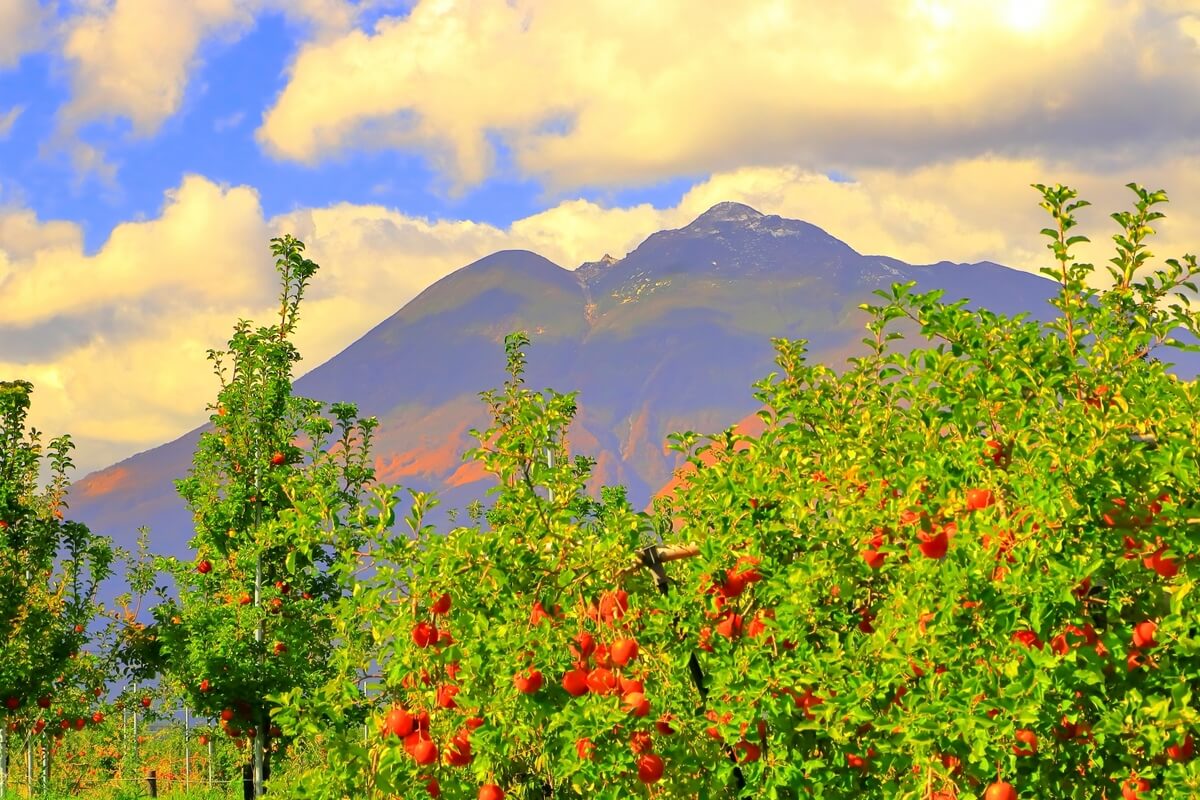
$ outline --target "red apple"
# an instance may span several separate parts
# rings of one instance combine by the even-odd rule
[[[1013,751],[1016,756],[1031,756],[1037,753],[1037,738],[1034,731],[1027,729],[1018,729],[1015,734],[1018,744],[1013,746]]]
[[[594,652],[596,645],[594,638],[590,632],[582,631],[576,635],[574,640],[576,644],[571,646],[570,650],[577,659],[586,659]]]
[[[1140,800],[1141,796],[1141,792],[1147,791],[1151,788],[1149,782],[1143,778],[1131,777],[1122,783],[1122,796],[1123,800]]]
[[[469,739],[469,732],[464,731],[455,735],[452,739],[450,745],[444,752],[445,761],[452,766],[462,767],[467,765],[473,760],[473,756]]]
[[[542,674],[539,670],[530,668],[525,675],[519,673],[514,676],[514,684],[518,691],[523,694],[531,694],[537,692],[541,687],[543,683],[543,678]]]
[[[728,614],[717,624],[716,629],[717,633],[728,638],[733,638],[741,634],[743,625],[743,619],[741,615],[735,614]]]
[[[210,561],[206,560],[201,560],[197,565],[197,571],[201,574],[206,574],[210,573],[212,569],[212,565]]]
[[[886,559],[887,554],[874,549],[866,549],[860,551],[860,555],[870,569],[875,570],[879,569],[883,564]]]
[[[635,717],[644,717],[648,715],[650,711],[650,703],[643,693],[639,692],[633,692],[624,696],[622,706]]]
[[[923,531],[918,531],[919,547],[922,554],[928,558],[937,560],[942,558],[946,555],[948,548],[948,533],[944,527],[935,533]]]
[[[538,625],[543,621],[552,620],[552,615],[548,613],[540,601],[535,601],[532,607],[530,621],[530,625]]]
[[[644,753],[650,753],[653,749],[653,741],[650,733],[646,731],[634,731],[630,737],[630,749],[636,755],[640,755]]]
[[[747,556],[740,556],[735,563],[733,570],[727,572],[727,576],[734,573],[739,574],[742,580],[747,584],[755,583],[761,580],[762,576],[758,569],[761,562],[760,557],[745,555]]]
[[[638,770],[638,780],[648,785],[655,783],[660,780],[663,774],[664,766],[663,758],[653,753],[645,753],[639,757],[637,762]]]
[[[588,738],[580,738],[575,743],[577,755],[581,760],[591,760],[595,750],[595,744]]]
[[[496,784],[489,783],[482,786],[479,791],[478,800],[503,800],[505,795],[502,789]]]
[[[443,615],[447,614],[451,607],[451,596],[447,593],[443,593],[435,600],[431,607],[431,612],[436,615]]]
[[[628,594],[623,589],[604,593],[600,599],[599,608],[599,617],[606,622],[610,622],[614,619],[623,617],[628,609]]]
[[[414,720],[407,710],[400,706],[393,706],[385,718],[382,728],[383,736],[395,736],[401,738],[406,737],[412,733],[414,728]]]
[[[1133,645],[1138,648],[1151,647],[1156,644],[1154,637],[1157,626],[1155,622],[1151,621],[1144,621],[1135,625],[1132,638]]]
[[[616,676],[608,669],[601,667],[597,667],[588,674],[587,683],[589,689],[592,693],[600,695],[605,695],[615,690],[618,684]]]
[[[1179,762],[1190,761],[1194,756],[1195,748],[1192,734],[1188,733],[1182,743],[1169,745],[1166,749],[1166,754],[1171,760]]]
[[[271,461],[272,466],[280,466],[284,464],[286,460],[285,455],[281,452],[277,451],[272,454]]]
[[[634,639],[630,638],[628,639],[621,639],[613,643],[611,650],[611,660],[618,666],[624,666],[637,657],[638,653],[638,642]]]
[[[437,631],[435,627],[427,622],[420,622],[414,628],[412,632],[412,638],[415,644],[421,648],[426,648],[437,639]]]
[[[740,595],[744,590],[746,585],[746,581],[742,575],[731,570],[726,572],[726,579],[720,588],[721,594],[727,598],[734,598]]]
[[[1021,644],[1027,648],[1036,647],[1043,650],[1044,645],[1038,636],[1032,630],[1020,630],[1012,634],[1012,640]]]
[[[611,659],[610,648],[602,644],[596,646],[592,653],[592,660],[595,666],[610,669],[614,666]]]
[[[579,697],[588,692],[588,675],[583,670],[575,669],[564,674],[562,681],[563,688],[573,697]]]
[[[452,709],[457,708],[457,704],[454,698],[460,691],[459,687],[455,685],[443,685],[438,688],[437,692],[436,703],[439,708],[446,709]]]
[[[412,749],[411,755],[416,763],[423,766],[436,762],[438,754],[436,745],[429,738],[421,738]]]
[[[995,503],[995,498],[993,492],[988,489],[971,489],[966,492],[966,507],[968,511],[980,510],[989,507]]]
[[[758,761],[761,755],[761,749],[756,745],[743,739],[733,746],[734,753],[740,753],[737,757],[739,762],[744,763],[752,763]]]
[[[988,786],[984,794],[984,800],[1017,800],[1018,797],[1016,789],[1009,783],[1005,781],[997,781]]]
[[[994,464],[999,467],[1004,467],[1008,462],[1009,457],[1006,447],[1000,442],[993,439],[988,439],[985,444],[986,455],[991,458]]]

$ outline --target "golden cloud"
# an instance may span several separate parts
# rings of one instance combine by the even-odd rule
[[[272,155],[311,164],[348,149],[421,149],[459,192],[482,181],[498,167],[488,134],[496,134],[510,149],[517,168],[555,190],[588,185],[627,185],[748,166],[800,165],[810,169],[912,168],[992,152],[1007,158],[1064,156],[1138,163],[1155,144],[1180,139],[1180,122],[1195,122],[1197,49],[1185,32],[1187,3],[1166,12],[1115,0],[998,0],[983,6],[970,0],[883,0],[869,5],[735,0],[717,5],[671,0],[572,0],[561,2],[465,0],[424,0],[405,18],[380,21],[371,35],[356,29],[339,38],[303,46],[289,70],[289,82],[265,116],[255,136]],[[1174,24],[1162,25],[1163,14],[1175,14]],[[1103,124],[1113,114],[1126,123]]]
[[[15,67],[24,54],[37,50],[41,46],[46,36],[45,26],[48,20],[49,12],[39,5],[38,0],[5,0],[0,6],[0,69]]]

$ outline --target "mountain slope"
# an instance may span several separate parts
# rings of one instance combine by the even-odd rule
[[[357,402],[361,413],[381,418],[374,449],[380,481],[438,493],[442,503],[427,520],[447,530],[447,511],[487,497],[494,480],[476,464],[461,461],[461,452],[478,444],[466,431],[488,429],[492,421],[478,392],[502,388],[505,377],[504,335],[525,329],[531,337],[525,386],[578,392],[579,411],[568,435],[570,451],[598,459],[588,490],[595,497],[601,485],[623,484],[634,507],[644,507],[684,459],[663,447],[668,433],[690,429],[713,434],[758,409],[751,384],[778,370],[770,337],[808,338],[810,359],[838,367],[850,356],[862,353],[867,315],[856,306],[873,299],[871,292],[897,281],[917,280],[917,290],[945,289],[947,302],[969,296],[1004,314],[1030,310],[1038,320],[1057,316],[1047,301],[1058,286],[1048,279],[990,263],[913,266],[885,256],[864,256],[812,224],[761,213],[738,203],[720,203],[682,229],[656,232],[623,259],[605,258],[571,272],[529,251],[501,250],[442,278],[334,358],[296,381],[296,393],[322,400]],[[153,550],[167,554],[184,554],[191,520],[171,481],[186,475],[201,429],[84,478],[71,491],[72,516],[129,546],[139,525],[150,525]],[[1185,378],[1197,374],[1194,358],[1175,371]]]

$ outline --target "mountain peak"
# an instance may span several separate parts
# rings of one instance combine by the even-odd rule
[[[749,206],[738,202],[724,201],[713,206],[696,219],[694,223],[699,222],[744,221],[761,218],[763,214]]]

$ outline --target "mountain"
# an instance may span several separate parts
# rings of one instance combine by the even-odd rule
[[[910,265],[890,257],[862,255],[816,226],[727,202],[715,205],[684,228],[656,232],[623,258],[605,257],[570,271],[530,251],[508,250],[491,254],[440,279],[341,353],[296,381],[296,393],[321,400],[356,402],[362,414],[380,417],[375,463],[380,481],[437,493],[442,502],[427,519],[443,531],[451,527],[446,512],[477,499],[489,504],[494,479],[475,463],[461,461],[461,452],[478,444],[466,431],[490,428],[492,420],[478,392],[502,388],[506,376],[503,337],[514,329],[528,331],[526,387],[578,391],[578,413],[568,433],[569,450],[598,459],[587,491],[598,498],[600,485],[623,484],[634,507],[648,507],[653,493],[671,485],[684,457],[664,448],[668,434],[686,429],[715,434],[739,419],[751,427],[758,422],[752,384],[778,369],[770,337],[807,338],[810,358],[840,369],[848,356],[862,355],[867,314],[856,307],[893,282],[917,280],[917,291],[944,289],[946,301],[968,298],[1006,315],[1026,311],[1041,321],[1058,315],[1047,302],[1058,286],[1046,278],[991,263]],[[185,555],[191,520],[171,481],[187,475],[198,437],[207,426],[81,479],[69,495],[72,517],[130,547],[140,525],[150,526],[152,550],[168,555]],[[1200,373],[1200,358],[1169,352],[1180,378]],[[909,337],[894,346],[920,345],[911,326],[897,325]]]

